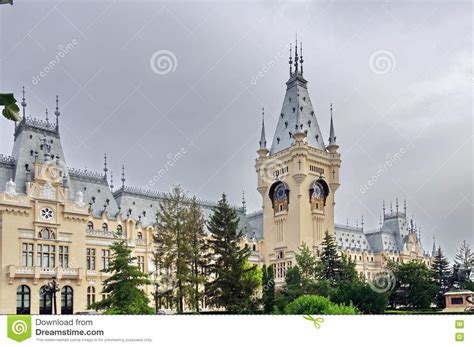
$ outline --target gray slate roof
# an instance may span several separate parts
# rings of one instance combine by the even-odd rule
[[[270,155],[290,147],[294,140],[292,136],[295,132],[297,126],[302,131],[307,133],[305,141],[312,147],[326,152],[326,147],[324,141],[311,101],[307,87],[307,82],[300,72],[292,74],[286,85],[287,87],[281,111],[271,146]],[[299,117],[299,124],[296,123]]]

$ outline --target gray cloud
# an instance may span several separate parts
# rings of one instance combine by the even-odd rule
[[[215,201],[223,190],[238,204],[245,189],[249,209],[259,209],[261,202],[257,192],[254,164],[258,142],[260,108],[265,105],[267,118],[267,138],[271,141],[283,98],[288,71],[287,58],[276,58],[297,32],[304,44],[305,76],[309,81],[310,93],[324,137],[329,135],[329,103],[333,102],[336,132],[343,160],[336,209],[337,220],[353,222],[363,214],[368,228],[377,227],[382,200],[407,199],[409,211],[421,226],[425,248],[430,250],[433,233],[451,257],[463,238],[473,243],[472,202],[472,13],[469,3],[445,4],[441,2],[395,4],[320,2],[192,2],[46,1],[30,2],[18,0],[15,5],[0,7],[2,37],[0,56],[1,90],[19,93],[24,83],[28,94],[28,114],[42,118],[46,107],[53,108],[55,94],[60,94],[62,137],[68,164],[75,167],[101,170],[103,152],[107,152],[117,178],[122,162],[126,164],[128,184],[144,186],[156,175],[161,175],[153,188],[167,191],[173,184],[180,183],[192,194]],[[177,59],[175,70],[163,75],[155,73],[150,65],[151,55],[160,50],[171,51]],[[381,49],[393,55],[395,65],[386,73],[375,73],[369,64],[370,56]],[[388,156],[398,152],[403,147],[405,152],[364,195],[359,189],[383,166]],[[11,123],[0,122],[0,153],[10,153],[13,144]],[[169,156],[180,152],[184,148],[187,153],[163,174]],[[58,60],[56,55],[73,40],[78,43]],[[32,79],[57,60],[56,64],[35,84]],[[252,78],[263,71],[257,81]]]

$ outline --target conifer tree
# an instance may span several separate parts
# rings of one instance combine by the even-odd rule
[[[206,280],[206,273],[209,263],[209,258],[208,243],[206,239],[206,232],[204,228],[204,219],[202,209],[194,196],[189,205],[187,213],[186,224],[187,233],[190,237],[191,247],[190,246],[191,251],[189,255],[191,268],[191,274],[189,280],[191,285],[189,289],[190,291],[190,302],[191,306],[196,312],[200,311],[199,301],[204,297],[203,285],[204,287]]]
[[[306,244],[302,244],[298,249],[298,252],[295,257],[304,284],[308,284],[311,281],[315,279],[315,273],[317,266],[317,260],[313,252],[309,248]]]
[[[326,231],[324,238],[321,244],[322,248],[320,256],[320,261],[322,265],[322,278],[334,283],[339,279],[341,274],[342,266],[341,258],[338,253],[336,243],[333,236],[329,235],[328,231]]]
[[[186,220],[188,213],[186,208],[187,200],[181,187],[176,185],[170,193],[166,194],[160,203],[157,218],[157,232],[154,238],[157,244],[156,251],[160,254],[163,268],[170,269],[175,275],[177,313],[183,313],[184,309],[184,301],[186,294],[189,290],[189,279],[191,275],[191,268],[189,260],[189,256],[192,248],[189,234],[189,230],[186,226]]]
[[[263,279],[262,283],[263,283],[262,289],[263,295],[264,313],[268,314],[272,314],[275,304],[275,282],[274,278],[273,265],[269,265],[267,268],[264,264],[262,269],[263,275]]]
[[[249,248],[240,248],[240,242],[243,235],[243,230],[238,230],[239,219],[235,210],[229,204],[224,193],[222,198],[215,207],[212,208],[212,213],[207,223],[211,238],[209,242],[211,252],[213,255],[213,261],[210,265],[211,274],[211,278],[206,291],[210,306],[225,308],[227,312],[235,313],[242,312],[250,301],[250,296],[253,294],[249,287],[254,285],[252,281],[246,281],[245,276],[247,271],[253,271],[255,267],[246,267],[245,265],[250,253]]]
[[[449,262],[442,252],[441,247],[439,247],[434,257],[431,268],[432,272],[432,279],[436,286],[438,291],[436,297],[436,303],[439,308],[445,308],[445,303],[444,294],[447,290],[449,284],[450,274],[450,269]]]
[[[112,252],[112,257],[108,266],[104,271],[113,275],[104,280],[102,293],[107,295],[101,300],[91,305],[90,308],[98,310],[105,310],[104,314],[149,314],[153,313],[153,309],[149,305],[149,300],[146,294],[140,287],[151,283],[146,274],[142,272],[138,266],[134,264],[136,257],[131,257],[131,249],[127,247],[124,241],[113,243],[110,248]]]

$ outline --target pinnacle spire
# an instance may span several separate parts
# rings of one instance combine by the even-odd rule
[[[264,107],[262,107],[262,122],[261,133],[261,137],[259,142],[260,146],[260,149],[266,149],[266,144],[265,131],[264,114]]]
[[[113,184],[113,173],[111,170],[110,179],[110,188],[113,192],[114,185]]]
[[[293,59],[292,54],[292,45],[290,42],[290,49],[289,60],[290,74],[290,78],[292,74],[293,73],[292,70]]]
[[[294,64],[295,70],[295,74],[299,73],[298,72],[298,65],[299,61],[298,52],[298,46],[297,35],[296,33],[295,48],[295,60]]]
[[[122,189],[124,189],[125,185],[125,169],[123,164],[122,167],[122,179],[121,177],[122,185]]]
[[[433,233],[433,240],[432,251],[432,255],[433,257],[436,253],[436,247],[435,240],[435,236]]]
[[[334,129],[333,118],[333,106],[331,102],[330,107],[330,130],[329,145],[335,145],[336,143],[336,138]]]
[[[59,127],[59,118],[60,114],[59,109],[59,99],[57,94],[56,97],[56,109],[54,115],[55,113],[56,119],[56,131],[58,131]]]
[[[25,97],[25,88],[23,85],[22,92],[22,100],[21,104],[23,111],[23,118],[25,117],[26,113],[26,107],[27,105]]]
[[[245,214],[246,210],[246,202],[245,195],[245,191],[242,191],[242,208]]]
[[[108,170],[107,165],[107,155],[105,152],[104,157],[104,170],[103,168],[105,178],[107,179],[107,174]]]
[[[47,107],[45,110],[46,119],[46,123],[49,124],[48,111]]]

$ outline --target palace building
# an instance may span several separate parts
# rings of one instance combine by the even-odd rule
[[[22,92],[23,119],[15,126],[12,156],[0,156],[0,187],[4,187],[0,193],[0,260],[2,279],[0,283],[0,314],[52,314],[52,296],[44,289],[54,277],[59,285],[57,304],[59,313],[66,314],[86,311],[89,304],[101,299],[102,282],[108,275],[100,271],[107,267],[110,257],[109,245],[118,240],[126,240],[143,271],[154,274],[152,256],[156,214],[163,194],[125,185],[125,172],[122,166],[121,184],[115,188],[105,157],[103,173],[96,173],[85,170],[69,168],[61,142],[58,99],[56,99],[55,121],[26,116],[25,90]],[[283,285],[286,270],[295,264],[295,254],[299,246],[305,242],[317,255],[325,232],[334,235],[341,252],[355,260],[357,271],[369,280],[379,271],[389,259],[400,262],[417,259],[430,263],[430,255],[423,250],[418,229],[407,219],[406,206],[401,211],[397,200],[395,210],[383,211],[383,219],[377,229],[365,231],[363,221],[360,226],[339,225],[334,221],[335,194],[340,184],[341,155],[337,144],[331,109],[331,119],[328,144],[326,144],[310,99],[307,80],[303,76],[303,58],[295,49],[295,57],[290,57],[290,74],[279,119],[271,145],[267,147],[264,118],[256,162],[257,188],[262,198],[262,211],[247,213],[244,199],[241,207],[236,207],[245,236],[241,246],[252,248],[251,261],[257,264],[274,264],[277,286]],[[205,217],[209,216],[214,202],[200,201]],[[149,286],[144,289],[151,297],[154,287]]]

